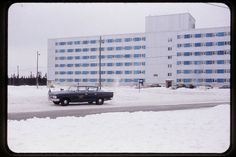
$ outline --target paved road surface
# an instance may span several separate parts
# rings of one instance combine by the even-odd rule
[[[169,105],[149,106],[139,106],[119,107],[100,108],[90,109],[79,109],[81,108],[75,109],[61,110],[34,112],[30,112],[12,113],[8,113],[8,119],[11,120],[19,120],[31,118],[35,117],[40,118],[50,117],[51,118],[61,117],[68,116],[74,116],[79,117],[88,115],[93,114],[97,114],[111,112],[127,112],[146,111],[162,111],[175,110],[192,109],[208,107],[213,107],[222,104],[231,104],[228,102],[217,102],[215,103],[206,103],[186,104]]]

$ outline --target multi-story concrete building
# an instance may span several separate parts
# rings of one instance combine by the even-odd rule
[[[143,79],[145,84],[183,84],[204,85],[209,84],[214,86],[229,85],[230,81],[230,27],[208,28],[195,29],[195,19],[187,12],[182,14],[178,14],[159,16],[147,16],[145,26],[146,29],[144,33],[121,34],[113,35],[102,35],[100,41],[100,36],[48,39],[48,83],[69,84],[98,84],[99,80],[99,48],[101,51],[101,79],[102,85],[120,84],[121,85],[130,85],[137,84],[139,79]]]

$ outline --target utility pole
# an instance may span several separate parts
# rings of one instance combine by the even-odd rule
[[[37,50],[37,68],[36,72],[37,70],[36,75],[36,85],[38,89],[38,56],[40,55]]]
[[[99,87],[101,90],[101,47],[102,39],[100,35],[99,46]]]
[[[19,78],[19,65],[17,65],[17,78]]]

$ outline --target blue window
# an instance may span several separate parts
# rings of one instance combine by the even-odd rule
[[[113,39],[107,39],[108,44],[109,43],[112,43],[113,41]]]
[[[146,49],[146,46],[144,45],[143,44],[142,49]]]
[[[98,57],[94,55],[89,57],[91,58],[89,59],[96,59]]]
[[[114,71],[107,71],[107,74],[114,74]]]
[[[97,82],[97,79],[90,79],[90,82]]]
[[[86,40],[81,42],[84,44],[88,44],[90,42]]]
[[[131,50],[133,48],[130,46],[125,46],[124,49],[127,50]]]
[[[141,46],[134,46],[134,50],[138,50],[142,48]]]
[[[59,79],[59,82],[65,82],[65,79]]]
[[[176,79],[176,82],[181,82],[181,79]]]
[[[85,59],[89,59],[89,56],[84,56],[81,58]]]
[[[105,74],[107,72],[105,71],[101,71],[101,74]]]
[[[200,34],[195,34],[195,38],[201,38],[203,36]]]
[[[141,38],[143,39],[141,40],[146,41],[146,38],[144,37]]]
[[[124,82],[132,82],[132,79],[125,79]]]
[[[107,63],[107,66],[113,66],[113,63]]]
[[[177,44],[178,49],[179,48],[182,47],[182,44]]]
[[[177,74],[180,74],[181,72],[181,70],[177,70]]]
[[[58,45],[57,41],[55,44],[56,45]]]
[[[105,66],[107,64],[105,63],[101,63],[101,66]]]
[[[81,49],[75,49],[75,52],[81,52]]]
[[[189,61],[184,61],[184,65],[190,65],[192,63]]]
[[[76,61],[77,60],[80,59],[80,56],[75,56]]]
[[[225,81],[225,79],[222,79],[218,78],[217,81],[219,83],[224,83]]]
[[[209,60],[208,61],[207,59],[206,64],[213,64],[213,61]]]
[[[185,36],[184,34],[184,38],[190,38],[192,36],[190,34],[186,34]]]
[[[75,64],[75,67],[80,67],[80,64]]]
[[[142,62],[142,65],[145,66],[145,62]]]
[[[90,71],[90,74],[97,74],[97,71]]]
[[[195,43],[195,47],[201,47],[201,43]]]
[[[72,75],[73,73],[73,71],[67,71],[68,76],[69,75]]]
[[[131,66],[133,64],[131,62],[127,62],[126,61],[125,66]]]
[[[60,67],[65,67],[65,64],[60,64]]]
[[[205,71],[208,75],[209,74],[213,73],[213,70],[209,69],[205,69],[207,70]]]
[[[224,73],[224,69],[217,69],[217,73],[222,73],[220,74]]]
[[[206,37],[213,37],[213,33],[206,33]]]
[[[217,51],[217,54],[220,55],[224,55],[224,51]]]
[[[128,42],[132,41],[132,38],[125,38],[125,42]]]
[[[60,53],[64,53],[66,51],[64,49],[60,49],[59,51]]]
[[[190,56],[191,54],[191,52],[184,52],[184,56]]]
[[[67,45],[72,45],[73,43],[74,42],[71,41],[67,42]]]
[[[85,75],[90,73],[88,72],[90,71],[82,71],[82,74],[86,74]]]
[[[68,55],[67,60],[72,60],[73,58],[73,56],[69,56]]]
[[[131,69],[130,71],[125,71],[125,74],[132,74],[132,73]]]
[[[186,43],[185,42],[184,47],[191,47],[191,44],[190,43]]]
[[[217,60],[217,64],[225,64],[225,61],[223,60]]]
[[[191,82],[191,79],[183,79],[183,82],[187,83]]]
[[[93,67],[97,66],[97,63],[91,63],[90,66]]]
[[[114,58],[114,55],[107,55],[107,58]]]
[[[75,46],[76,45],[79,45],[80,43],[80,41],[74,41]]]
[[[181,56],[181,52],[177,52],[177,56]]]
[[[65,60],[67,58],[62,56],[58,58],[60,59],[58,60]]]
[[[213,42],[206,42],[206,46],[213,46]]]
[[[83,48],[83,50],[82,48],[83,52],[88,52],[90,50],[87,48]]]
[[[225,42],[217,42],[217,45],[220,46],[224,46],[225,44]]]
[[[205,82],[212,83],[210,82],[214,82],[214,79],[205,79]]]
[[[134,54],[134,58],[140,58],[141,56],[141,54]]]
[[[184,70],[183,73],[186,74],[190,74],[191,72],[191,70]]]
[[[181,63],[181,61],[177,61],[177,65],[180,65]]]
[[[124,64],[122,63],[116,63],[116,66],[122,66]]]
[[[58,73],[63,75],[67,73],[64,71],[61,71]]]
[[[141,54],[142,57],[145,58],[145,54]]]
[[[113,49],[113,47],[107,47],[108,52],[109,51],[112,51]]]
[[[122,58],[124,56],[122,55],[115,55],[115,58]]]
[[[211,51],[207,51],[206,50],[205,55],[213,55],[213,52]]]
[[[122,71],[115,71],[116,74],[122,74]]]
[[[74,82],[80,82],[82,80],[80,79],[74,79]]]
[[[104,47],[101,47],[100,50],[103,51],[105,50]]]
[[[195,57],[196,56],[200,56],[201,54],[201,52],[194,52]]]
[[[82,79],[83,82],[88,82],[88,79]]]
[[[177,39],[181,39],[181,35],[177,35]]]
[[[73,64],[67,64],[67,67],[73,67]]]
[[[215,34],[217,35],[215,36],[223,37],[221,36],[225,36],[225,32],[219,32]]]
[[[58,67],[60,65],[56,64],[55,63],[55,67]]]
[[[202,61],[194,61],[194,64],[197,65],[201,65],[202,63]]]
[[[88,67],[90,65],[87,63],[83,63],[82,66],[84,67]]]
[[[75,50],[73,49],[67,49],[67,52],[73,52]]]
[[[141,41],[141,37],[136,37],[132,39],[134,40],[132,41]]]
[[[203,70],[194,70],[195,75],[196,74],[200,74],[203,73]]]
[[[134,74],[140,74],[143,73],[139,70],[134,70]]]
[[[121,38],[117,38],[116,40],[115,38],[115,42],[122,42],[122,39]]]
[[[107,82],[113,82],[115,80],[113,79],[107,79]]]
[[[66,42],[59,42],[59,45],[66,45]]]
[[[92,40],[91,39],[90,44],[95,44],[96,42],[96,40]]]
[[[139,62],[134,62],[134,66],[140,66],[142,64]]]
[[[116,50],[122,50],[122,47],[116,47]]]
[[[127,58],[131,58],[131,55],[129,54],[125,54],[124,57]]]
[[[81,73],[81,71],[75,71],[76,76],[77,75],[80,75]]]
[[[90,51],[95,52],[93,51],[97,51],[97,48],[91,48]]]

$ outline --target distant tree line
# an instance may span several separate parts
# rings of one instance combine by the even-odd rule
[[[8,75],[8,85],[16,85],[14,86],[21,85],[36,85],[36,78],[35,76],[31,74],[32,75],[25,77],[27,76],[22,76],[20,77],[14,74],[9,77]],[[41,74],[39,74],[38,79],[38,85],[47,85],[47,77],[46,73],[43,77]]]

